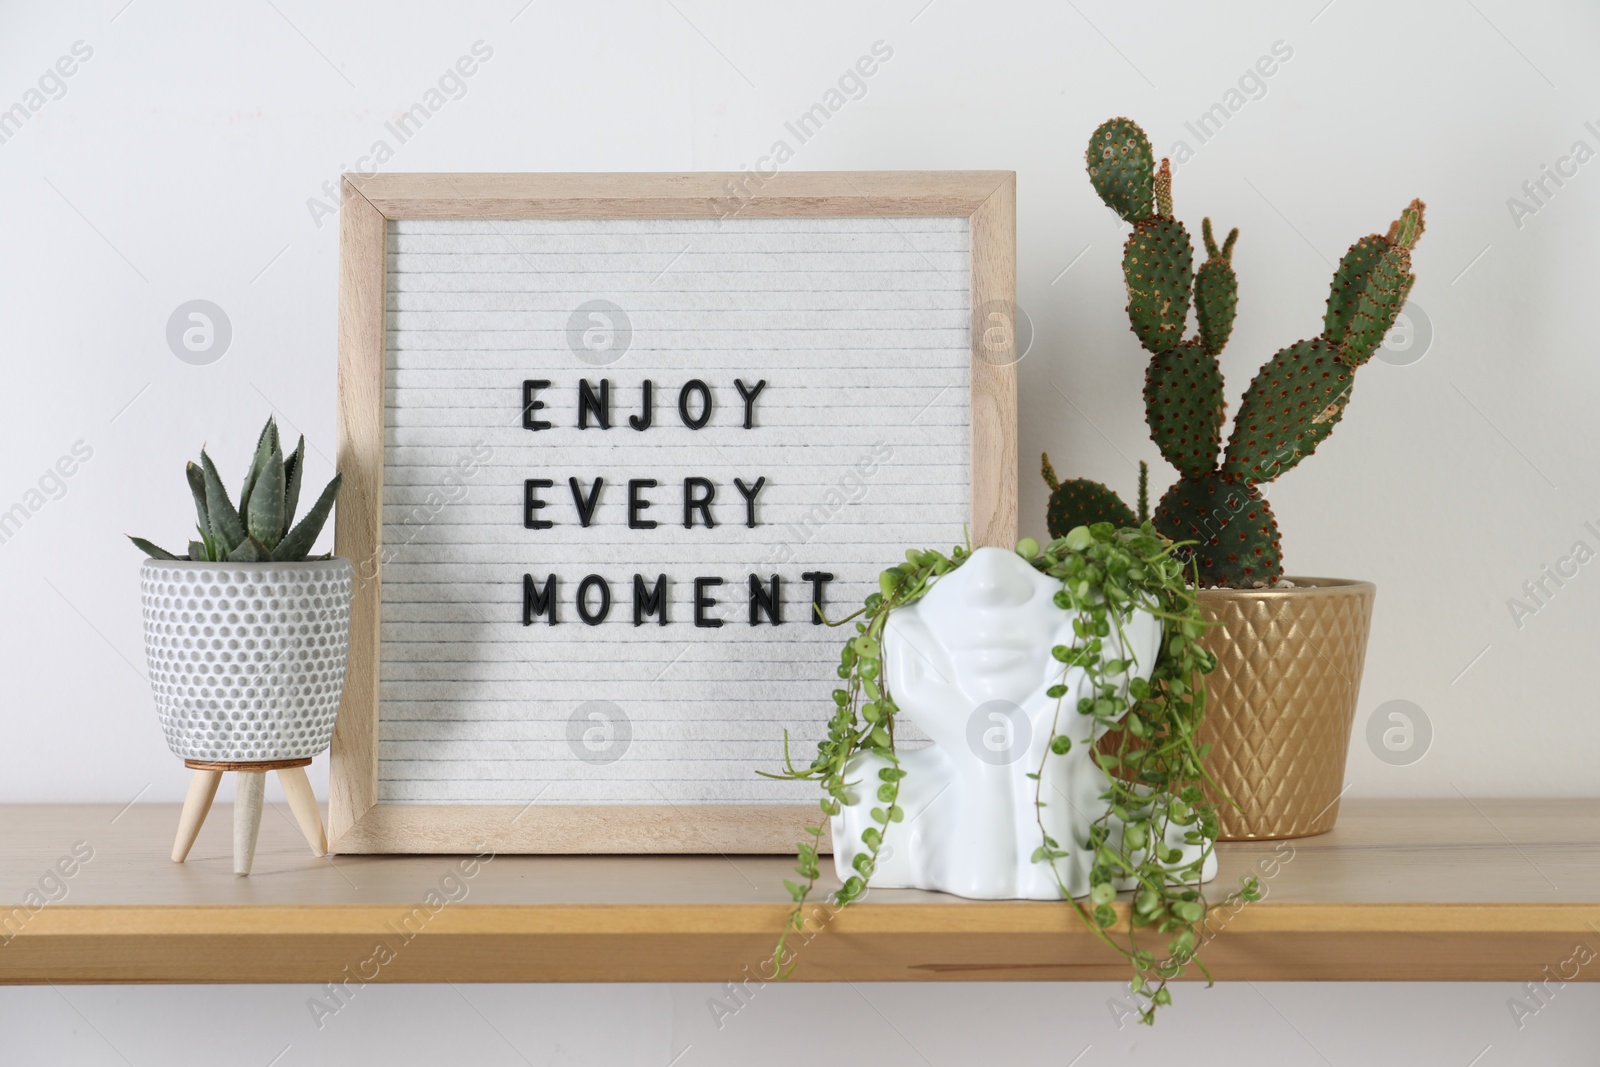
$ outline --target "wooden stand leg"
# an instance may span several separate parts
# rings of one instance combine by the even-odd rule
[[[172,852],[172,861],[180,863],[184,862],[208,813],[221,780],[223,771],[196,770],[191,780],[182,811]]]
[[[327,851],[325,834],[319,808],[313,791],[303,767],[278,769],[277,773],[291,810],[314,855],[323,856]]]
[[[264,796],[265,772],[239,770],[237,774],[234,807],[234,871],[236,875],[243,876],[250,874],[260,826]]]

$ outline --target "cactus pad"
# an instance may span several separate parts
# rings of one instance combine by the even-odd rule
[[[1366,363],[1382,343],[1404,305],[1416,277],[1409,271],[1410,261],[1409,250],[1401,247],[1390,249],[1378,260],[1359,296],[1339,351],[1340,360],[1351,367],[1358,367]]]
[[[1041,452],[1041,476],[1051,491],[1058,489],[1060,483],[1051,463],[1047,452]]]
[[[1223,244],[1219,247],[1215,240],[1210,219],[1208,215],[1202,219],[1202,235],[1208,258],[1226,261],[1231,261],[1231,254],[1239,234],[1238,228],[1234,227],[1229,233]]]
[[[1224,474],[1213,472],[1198,478],[1182,478],[1168,491],[1157,506],[1153,525],[1174,542],[1195,542],[1182,551],[1198,564],[1199,584],[1243,588],[1271,586],[1281,577],[1281,546],[1277,522],[1267,502],[1256,487],[1232,481]]]
[[[1349,249],[1336,270],[1328,301],[1323,338],[1340,350],[1340,360],[1353,367],[1359,367],[1371,358],[1403,307],[1416,277],[1410,273],[1410,251],[1425,229],[1423,201],[1413,200],[1383,235],[1368,235]]]
[[[1147,422],[1153,439],[1166,459],[1184,475],[1199,476],[1216,468],[1226,404],[1223,395],[1223,380],[1215,358],[1192,340],[1153,357],[1147,371],[1144,392]]]
[[[1172,173],[1169,159],[1163,158],[1154,179],[1153,185],[1155,200],[1155,211],[1158,216],[1171,217],[1173,213],[1172,192]]]
[[[1324,339],[1303,340],[1278,352],[1258,373],[1243,397],[1222,470],[1229,478],[1248,484],[1271,481],[1312,453],[1338,422],[1350,395],[1354,370],[1338,360],[1338,351]]]
[[[1391,246],[1409,249],[1413,248],[1425,229],[1425,204],[1419,199],[1414,199],[1391,225],[1386,235],[1386,239]]]
[[[1360,239],[1347,250],[1335,271],[1327,301],[1323,337],[1336,347],[1342,344],[1362,291],[1366,285],[1372,270],[1390,246],[1384,235],[1372,234]]]
[[[1142,129],[1129,119],[1115,118],[1102,124],[1092,134],[1086,154],[1087,167],[1091,182],[1103,201],[1127,222],[1138,222],[1153,215],[1155,164],[1150,142]]]
[[[1209,217],[1203,220],[1203,236],[1208,258],[1195,274],[1194,302],[1201,346],[1214,356],[1224,348],[1231,333],[1237,308],[1237,279],[1230,262],[1231,252],[1239,232],[1236,227],[1231,231],[1223,246],[1219,247],[1213,236]]]
[[[1103,484],[1089,479],[1076,479],[1060,483],[1051,494],[1047,514],[1047,527],[1052,538],[1064,537],[1074,528],[1107,521],[1118,527],[1133,526],[1139,524],[1136,515],[1116,493]]]
[[[1200,345],[1213,356],[1223,350],[1231,333],[1237,308],[1237,278],[1231,266],[1226,260],[1212,259],[1204,263],[1196,273],[1194,298]]]
[[[1154,218],[1138,223],[1125,244],[1123,266],[1128,298],[1127,311],[1132,329],[1144,347],[1154,353],[1174,348],[1181,342],[1187,318],[1193,281],[1193,246],[1183,224],[1171,218]]]

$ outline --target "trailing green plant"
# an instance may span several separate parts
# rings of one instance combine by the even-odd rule
[[[1095,761],[1106,774],[1105,809],[1083,841],[1056,841],[1039,818],[1040,842],[1032,861],[1049,864],[1062,895],[1092,931],[1129,961],[1142,1022],[1151,1022],[1157,1007],[1171,1002],[1167,984],[1192,963],[1210,978],[1197,955],[1209,906],[1199,880],[1217,832],[1216,808],[1202,789],[1204,748],[1196,738],[1206,699],[1198,678],[1215,667],[1215,659],[1197,643],[1204,629],[1185,562],[1150,523],[1119,528],[1106,522],[1076,527],[1042,547],[1028,537],[1016,551],[1040,572],[1061,582],[1054,603],[1072,616],[1075,641],[1051,649],[1062,673],[1047,694],[1058,702],[1043,760],[1063,757],[1074,745],[1094,745]],[[918,601],[939,579],[967,562],[971,550],[957,545],[948,556],[935,550],[908,550],[905,562],[886,570],[860,610],[830,626],[855,625],[841,652],[832,717],[810,765],[795,767],[785,738],[785,771],[767,776],[819,782],[823,816],[834,817],[868,784],[849,779],[853,757],[869,753],[882,759],[871,817],[851,874],[829,898],[834,907],[848,906],[867,892],[889,825],[905,818],[897,801],[904,772],[895,751],[897,705],[882,669],[882,639],[891,613]],[[820,824],[807,827],[808,840],[798,843],[798,879],[784,882],[794,903],[774,953],[776,973],[786,978],[797,963],[796,935],[804,936],[809,902],[820,876]],[[1165,636],[1147,681],[1112,651],[1130,648],[1122,629],[1138,610],[1160,619]],[[1071,898],[1056,862],[1078,850],[1093,853],[1088,903]],[[1068,673],[1082,669],[1088,695],[1067,708]],[[1219,906],[1260,898],[1256,881],[1248,879]],[[1167,843],[1174,830],[1195,850],[1191,860]],[[1119,881],[1135,885],[1126,908],[1114,907]],[[1036,809],[1047,805],[1039,790],[1046,765],[1034,771]],[[1107,646],[1115,631],[1121,643]]]
[[[1424,230],[1424,202],[1414,199],[1387,231],[1362,238],[1349,249],[1334,272],[1321,335],[1285,347],[1263,366],[1245,392],[1225,453],[1220,451],[1226,408],[1223,379],[1217,359],[1232,331],[1237,305],[1237,279],[1231,264],[1237,227],[1218,245],[1207,217],[1201,227],[1207,258],[1196,270],[1189,232],[1172,214],[1170,163],[1163,159],[1158,170],[1146,133],[1128,118],[1112,118],[1091,136],[1086,158],[1090,180],[1103,201],[1134,227],[1124,247],[1123,266],[1131,328],[1151,357],[1144,388],[1146,417],[1153,441],[1180,476],[1155,507],[1154,527],[1176,542],[1188,542],[1203,585],[1256,588],[1276,583],[1282,574],[1280,529],[1259,487],[1299,464],[1331,433],[1349,401],[1355,371],[1372,357],[1403,307],[1414,282],[1409,253]],[[1086,478],[1059,482],[1045,454],[1041,468],[1050,487],[1049,530],[1056,537],[1078,525],[1101,520],[1125,523],[1133,513],[1110,488]],[[1195,313],[1196,332],[1184,338],[1191,302]]]
[[[302,519],[293,523],[301,489],[305,442],[302,434],[295,450],[286,458],[283,454],[275,419],[270,417],[262,430],[235,508],[209,455],[202,449],[199,464],[188,462],[185,474],[197,510],[199,539],[190,541],[186,555],[175,554],[143,538],[129,536],[136,547],[154,559],[220,562],[288,562],[306,560],[331,511],[343,478],[337,473]]]

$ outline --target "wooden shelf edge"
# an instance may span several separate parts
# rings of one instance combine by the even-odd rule
[[[0,983],[433,982],[723,982],[770,975],[772,946],[786,910],[782,905],[457,905],[433,913],[405,906],[95,906],[47,908],[0,950]],[[1209,937],[1201,955],[1218,980],[1524,981],[1571,955],[1577,942],[1598,943],[1595,905],[1450,904],[1345,906],[1264,903],[1247,907]],[[795,981],[1125,980],[1126,967],[1065,909],[1052,905],[1000,902],[985,905],[865,904],[838,914],[802,943]]]
[[[771,975],[772,936],[657,933],[597,936],[494,934],[419,937],[410,942],[347,934],[178,937],[174,935],[35,936],[6,947],[0,984],[232,983],[499,982],[727,982]],[[1218,981],[1537,981],[1543,967],[1572,957],[1575,942],[1571,934],[1473,935],[1391,934],[1235,935],[1207,947],[1202,957]],[[792,981],[1126,981],[1126,964],[1097,942],[1070,935],[839,936],[822,936],[804,949]],[[1597,980],[1588,968],[1576,980]]]
[[[380,935],[404,923],[428,937],[459,937],[475,935],[601,937],[664,934],[777,934],[790,908],[785,904],[448,904],[430,914],[425,904],[398,904],[213,905],[103,905],[61,906],[44,909],[8,944],[27,937],[175,936],[194,937]],[[1600,937],[1600,903],[1378,903],[1265,902],[1243,906],[1236,913],[1214,912],[1208,923],[1209,936],[1279,934],[1562,935]],[[832,914],[819,904],[815,912],[830,931],[849,936],[918,936],[936,938],[966,935],[1093,936],[1069,908],[1049,902],[963,901],[951,903],[862,903]],[[1114,904],[1125,930],[1127,904]]]

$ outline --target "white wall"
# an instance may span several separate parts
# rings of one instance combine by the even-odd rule
[[[1581,539],[1600,551],[1600,477],[1589,457],[1600,443],[1588,406],[1600,376],[1592,350],[1589,242],[1600,214],[1600,163],[1584,167],[1537,210],[1514,221],[1506,202],[1581,139],[1600,151],[1591,57],[1600,15],[1584,9],[1382,4],[1233,5],[1225,19],[1173,4],[1152,15],[1105,5],[889,5],[811,9],[806,18],[696,2],[569,8],[512,2],[450,14],[266,4],[229,8],[13,6],[0,36],[1,96],[12,101],[79,40],[94,54],[0,149],[7,233],[0,268],[7,379],[0,430],[0,508],[24,501],[41,476],[80,439],[94,454],[0,549],[0,597],[32,608],[0,617],[11,718],[0,800],[179,798],[184,776],[154,728],[143,671],[133,532],[182,544],[189,507],[180,467],[203,443],[237,468],[268,410],[310,440],[313,479],[330,475],[334,450],[337,218],[309,202],[382,139],[394,150],[386,170],[726,169],[757,165],[780,138],[795,148],[791,168],[1014,168],[1019,174],[1019,296],[1037,331],[1021,370],[1022,525],[1040,531],[1045,494],[1033,458],[1048,448],[1060,470],[1102,478],[1131,496],[1137,459],[1151,461],[1159,490],[1171,476],[1145,433],[1140,392],[1146,360],[1121,313],[1120,228],[1083,175],[1083,144],[1097,121],[1117,112],[1138,117],[1164,152],[1183,139],[1194,152],[1174,182],[1179,215],[1239,226],[1240,321],[1223,359],[1233,400],[1275,348],[1318,331],[1332,259],[1419,194],[1430,202],[1413,303],[1432,321],[1433,344],[1420,363],[1365,367],[1344,422],[1319,454],[1271,488],[1291,572],[1370,577],[1381,589],[1360,716],[1395,698],[1419,704],[1435,731],[1426,759],[1399,768],[1379,761],[1358,738],[1350,763],[1355,795],[1589,793],[1600,722],[1579,670],[1600,610],[1600,583],[1585,568],[1519,626],[1506,602]],[[169,314],[197,297],[220,304],[234,329],[229,351],[206,367],[181,363],[165,341]],[[880,39],[894,56],[804,145],[785,129]],[[494,55],[404,144],[384,128],[480,40]],[[1291,54],[1206,144],[1185,129],[1276,44]],[[1508,706],[1548,729],[1503,729]],[[32,757],[75,744],[71,765]]]
[[[1184,984],[1153,1029],[1123,1018],[1123,988],[1109,983],[865,984],[756,988],[742,1009],[716,1023],[707,1002],[728,997],[719,986],[483,985],[368,986],[355,992],[346,1008],[317,1028],[305,1003],[320,991],[304,986],[27,988],[0,993],[0,1048],[7,1064],[136,1067],[352,1067],[458,1064],[468,1067],[733,1067],[837,1064],[841,1067],[981,1067],[1028,1064],[1068,1067],[1170,1063],[1209,1067],[1261,1064],[1284,1067],[1592,1067],[1600,992],[1593,984],[1555,989],[1546,1006],[1518,1032],[1504,1004],[1521,989],[1507,985],[1375,984]]]
[[[1430,204],[1413,305],[1432,323],[1433,343],[1419,363],[1364,368],[1343,425],[1317,456],[1272,489],[1291,572],[1370,577],[1381,588],[1350,773],[1356,795],[1591,795],[1600,720],[1584,673],[1600,611],[1600,564],[1585,565],[1519,625],[1507,602],[1581,540],[1600,550],[1600,525],[1592,248],[1600,217],[1600,163],[1589,163],[1516,218],[1507,201],[1581,142],[1600,151],[1596,9],[1573,3],[1395,3],[1349,0],[1213,5],[1023,4],[909,0],[880,4],[735,5],[696,0],[630,4],[316,5],[305,3],[23,5],[0,6],[0,105],[18,99],[79,40],[93,53],[0,149],[0,320],[6,382],[0,394],[0,510],[20,501],[78,441],[94,453],[0,550],[0,668],[6,677],[0,801],[179,799],[186,774],[161,743],[143,676],[135,555],[122,532],[180,542],[188,504],[179,468],[203,442],[237,468],[269,409],[311,442],[311,478],[332,474],[337,226],[307,203],[383,138],[395,151],[385,170],[735,169],[751,165],[878,40],[894,55],[792,160],[794,169],[1003,168],[1019,172],[1019,295],[1038,332],[1020,373],[1023,526],[1042,527],[1044,494],[1031,460],[1048,448],[1060,469],[1132,489],[1137,459],[1170,478],[1145,433],[1139,396],[1146,358],[1126,328],[1118,267],[1121,233],[1082,173],[1087,133],[1109,114],[1136,116],[1162,151],[1181,138],[1195,151],[1175,180],[1179,216],[1239,226],[1240,323],[1223,361],[1234,403],[1255,368],[1280,346],[1317,331],[1332,259],[1419,194]],[[1430,1012],[1444,1062],[1463,1062],[1507,1027],[1494,992],[1383,987],[1281,991],[1335,1060],[1366,1038],[1362,1028],[1332,1025],[1327,1004],[1382,1019],[1400,1049]],[[1402,767],[1378,760],[1361,735],[1370,712],[1396,698],[1421,706],[1435,734],[1425,759]],[[991,1021],[1099,997],[1088,989],[942,989],[892,992],[899,1005],[983,1003]],[[206,367],[179,362],[164,337],[172,310],[197,297],[220,304],[233,326],[230,350]],[[383,128],[480,40],[494,55],[403,145]],[[81,992],[85,1014],[225,1000],[236,1012],[279,993],[131,991]],[[1279,41],[1293,52],[1205,145],[1185,129]],[[784,994],[813,1020],[833,1011],[894,1058],[893,1038],[847,988]],[[660,1032],[697,990],[550,992],[549,997],[625,998]],[[0,997],[1,1023],[77,1025],[47,991]],[[1234,1034],[1264,1017],[1248,989],[1183,997],[1218,1006]],[[962,1060],[929,1012],[930,1058]],[[403,1019],[417,991],[373,995]],[[1313,1061],[1283,1026],[1285,1063]],[[605,1059],[576,1035],[571,1059]]]

